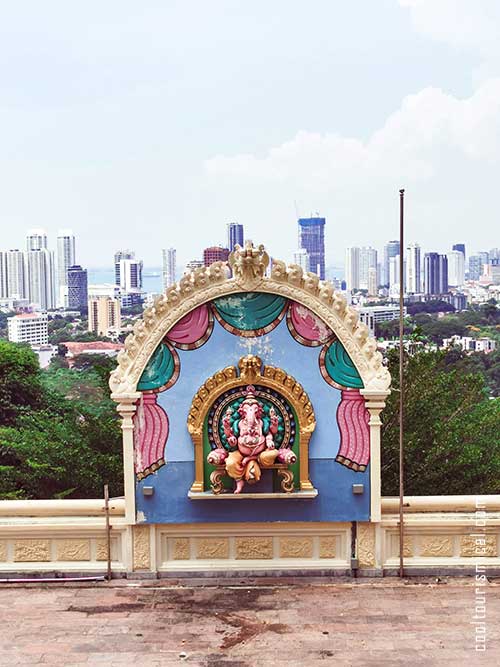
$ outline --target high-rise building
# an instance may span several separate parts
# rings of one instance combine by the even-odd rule
[[[163,289],[165,290],[174,284],[176,280],[176,248],[169,248],[162,250],[163,270],[162,274],[163,278]]]
[[[496,247],[491,249],[490,248],[489,254],[488,252],[490,262],[496,260],[500,260],[500,248]]]
[[[469,269],[468,276],[470,280],[479,280],[483,272],[483,265],[489,263],[489,253],[483,251],[469,257]]]
[[[227,226],[227,246],[232,253],[236,244],[243,247],[244,243],[244,230],[242,224],[234,223],[229,223]]]
[[[452,246],[452,250],[462,252],[465,261],[466,254],[465,245],[464,243],[463,243],[457,243]]]
[[[45,230],[41,229],[32,229],[27,232],[26,243],[26,249],[27,251],[48,249],[47,234]]]
[[[309,271],[309,256],[307,252],[303,247],[293,253],[293,263],[301,267],[305,273]]]
[[[26,272],[25,257],[23,252],[17,249],[6,251],[5,256],[6,256],[7,286],[8,297],[13,297],[19,299],[23,299],[28,297],[27,279]]]
[[[447,254],[448,264],[448,282],[450,286],[458,287],[463,285],[465,281],[465,258],[463,252],[460,250],[453,250]]]
[[[389,288],[390,283],[389,278],[389,265],[391,257],[399,256],[400,252],[400,244],[398,240],[394,240],[389,242],[384,246],[383,269],[382,284]]]
[[[121,259],[119,263],[120,289],[125,293],[140,292],[142,289],[142,277],[143,263],[141,260],[131,259]]]
[[[346,288],[348,292],[359,289],[360,287],[360,251],[359,247],[350,247],[346,249],[345,273],[346,283]]]
[[[28,292],[29,303],[36,304],[40,310],[49,310],[55,308],[55,284],[54,255],[52,251],[42,248],[43,249],[33,250],[26,252],[26,269]]]
[[[121,285],[120,262],[124,259],[135,259],[135,252],[128,250],[122,250],[115,252],[114,256],[115,278],[115,285]]]
[[[318,274],[321,279],[325,280],[325,254],[324,231],[326,219],[319,217],[312,217],[310,218],[300,218],[298,221],[299,241],[298,246],[306,250],[309,256],[309,271]]]
[[[57,305],[65,308],[68,304],[68,268],[75,265],[75,237],[70,229],[66,230],[59,230],[57,238]]]
[[[369,267],[368,272],[368,277],[367,288],[369,296],[377,296],[378,292],[378,272],[376,267]]]
[[[80,265],[75,265],[68,267],[67,273],[68,279],[68,308],[86,312],[88,305],[88,287],[87,270],[82,268]]]
[[[400,272],[400,256],[398,255],[390,257],[389,264],[389,278],[388,283],[390,296],[394,298],[399,296],[401,287]],[[403,260],[403,292],[406,288],[406,260]]]
[[[0,298],[8,298],[8,285],[7,278],[8,274],[7,269],[7,253],[0,250]]]
[[[370,247],[363,247],[359,249],[359,289],[369,289],[369,273],[371,268],[377,269],[377,250]]]
[[[204,266],[209,266],[213,263],[219,261],[227,261],[229,254],[229,249],[218,246],[214,246],[203,249],[203,262]]]
[[[416,243],[410,243],[407,247],[406,270],[406,293],[411,294],[418,294],[422,292],[421,273],[421,251],[420,246]]]
[[[48,317],[46,313],[22,313],[7,319],[8,329],[8,337],[9,341],[17,343],[27,343],[33,346],[48,345]]]
[[[96,334],[105,336],[112,332],[119,332],[121,325],[121,312],[120,299],[116,297],[112,297],[103,295],[99,296],[89,296],[88,303],[88,329]]]
[[[448,263],[446,255],[442,255],[434,252],[424,254],[424,272],[425,294],[430,295],[441,295],[448,293]]]

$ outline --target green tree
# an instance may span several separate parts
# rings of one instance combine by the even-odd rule
[[[40,372],[38,358],[28,345],[16,345],[0,338],[0,425],[14,424],[17,417],[24,412],[30,409],[36,409],[42,403],[43,388],[40,378]]]
[[[114,404],[110,399],[107,384],[107,373],[102,366],[100,372],[91,367],[74,371],[66,368],[53,367],[47,372],[41,372],[35,354],[27,347],[0,340],[0,498],[101,497],[103,484],[109,482],[112,494],[122,494],[122,466],[120,426]]]
[[[488,398],[483,375],[457,368],[445,352],[422,352],[404,358],[404,441],[405,463],[405,495],[500,493],[500,400]],[[388,399],[383,418],[382,441],[382,482],[384,495],[397,495],[399,474],[399,351],[389,353],[389,365],[393,380],[393,390]]]

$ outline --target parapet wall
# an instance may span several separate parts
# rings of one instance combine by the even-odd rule
[[[165,576],[186,573],[224,573],[229,571],[266,572],[273,571],[351,573],[352,557],[357,558],[358,575],[365,576],[395,573],[399,564],[399,521],[397,499],[385,498],[382,502],[382,520],[378,523],[344,523],[312,522],[221,524],[173,524],[131,525],[125,521],[125,504],[123,499],[112,499],[110,506],[111,567],[115,576]],[[103,500],[74,501],[0,501],[0,577],[7,578],[15,575],[92,573],[99,574],[106,572],[107,542]],[[405,569],[410,574],[437,572],[457,575],[482,571],[492,574],[500,572],[500,496],[437,496],[405,498]],[[352,530],[356,531],[356,553],[352,554]]]

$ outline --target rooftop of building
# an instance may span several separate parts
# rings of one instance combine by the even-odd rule
[[[45,318],[47,317],[47,313],[35,312],[33,313],[19,313],[7,319],[21,320],[19,319],[34,319]]]
[[[84,353],[88,353],[94,351],[118,351],[126,347],[121,343],[117,343],[101,341],[87,342],[82,342],[69,341],[60,343],[68,349],[68,352],[75,356]]]

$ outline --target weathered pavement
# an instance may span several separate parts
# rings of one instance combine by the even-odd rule
[[[475,588],[472,580],[415,580],[405,583],[393,579],[348,581],[307,579],[262,579],[250,581],[235,578],[218,582],[205,579],[202,583],[189,580],[142,582],[125,581],[90,585],[62,584],[39,584],[35,586],[0,584],[0,665],[71,665],[142,666],[185,665],[203,667],[227,667],[337,665],[383,666],[444,665],[500,665],[500,581],[485,586],[486,600],[487,651],[476,653],[474,628]]]

